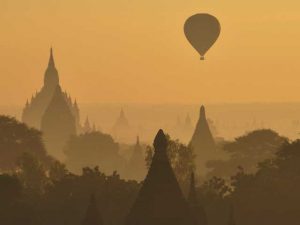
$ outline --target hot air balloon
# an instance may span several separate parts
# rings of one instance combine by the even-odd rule
[[[190,43],[196,50],[200,55],[202,57],[199,59],[203,60],[206,53],[212,46],[215,43],[219,36],[221,28],[219,21],[214,16],[207,14],[195,14],[187,19],[184,26],[184,32],[186,37]]]

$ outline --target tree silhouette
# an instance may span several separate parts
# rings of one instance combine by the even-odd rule
[[[242,167],[247,173],[255,173],[258,168],[258,163],[273,157],[280,147],[287,139],[278,135],[277,133],[271,130],[267,129],[253,131],[245,135],[238,137],[233,141],[225,144],[223,147],[224,151],[228,154],[229,158],[228,160],[218,160],[210,161],[206,164],[208,168],[213,169],[209,172],[208,177],[218,176],[219,177],[228,178],[238,172],[238,167]]]
[[[17,166],[16,162],[19,157],[24,153],[29,153],[33,155],[45,164],[47,165],[51,162],[51,158],[47,154],[44,146],[42,141],[41,132],[33,128],[29,128],[26,124],[18,122],[15,118],[4,116],[0,116],[0,171],[14,170]]]
[[[64,150],[67,158],[66,160],[66,164],[71,171],[76,173],[80,173],[81,169],[88,166],[91,167],[99,166],[103,172],[107,173],[111,173],[115,170],[122,171],[125,166],[125,161],[118,153],[119,149],[119,145],[114,141],[110,135],[99,132],[88,132],[90,133],[85,133],[78,136],[72,136],[67,143]]]

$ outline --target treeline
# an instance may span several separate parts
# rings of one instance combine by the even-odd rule
[[[2,116],[0,120],[0,168],[2,172],[0,176],[0,224],[19,225],[77,225],[81,224],[89,204],[90,196],[94,193],[104,225],[122,225],[125,218],[142,183],[132,180],[125,180],[116,172],[104,172],[96,166],[91,167],[79,166],[83,168],[80,173],[74,174],[63,164],[48,156],[44,148],[41,139],[42,134],[11,118]],[[197,190],[199,201],[204,207],[207,215],[209,225],[226,225],[230,224],[257,225],[280,225],[285,224],[298,225],[300,220],[300,191],[300,140],[290,141],[271,130],[256,130],[228,142],[219,143],[220,159],[208,162],[207,166],[210,170],[206,177],[198,177],[198,186]],[[168,155],[175,173],[184,193],[186,193],[191,171],[195,170],[194,158],[200,156],[195,156],[189,147],[169,137]],[[103,147],[93,149],[99,153],[92,155],[95,159],[109,153],[107,148],[116,149],[116,144],[110,136],[97,133],[92,133],[88,136],[73,137],[68,144],[84,139],[91,140]],[[82,156],[79,152],[85,149],[88,156],[93,152],[87,144],[78,149],[79,145],[72,145],[74,157]],[[145,165],[149,165],[153,154],[153,148],[149,146],[146,152]],[[88,140],[80,143],[89,143]],[[111,154],[117,153],[114,149]]]

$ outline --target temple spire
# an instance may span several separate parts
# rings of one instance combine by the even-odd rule
[[[205,107],[202,105],[200,109],[200,118],[202,119],[206,119]]]
[[[155,152],[147,175],[144,181],[137,197],[126,219],[125,225],[192,225],[196,225],[195,220],[191,217],[190,208],[182,193],[175,175],[167,156],[167,149],[168,141],[163,131],[160,129],[155,138],[154,143]]]
[[[168,143],[167,144],[167,139],[162,129],[160,129],[157,134],[154,140],[153,147],[154,145],[155,151],[156,152],[166,152]]]
[[[58,72],[55,66],[53,54],[53,50],[51,46],[50,51],[50,56],[47,69],[46,68],[44,79],[44,86],[48,88],[48,89],[53,91],[55,90],[57,85],[59,85],[59,79]]]
[[[48,67],[55,67],[54,59],[53,54],[53,49],[51,46],[50,51],[50,56],[48,64]]]
[[[84,129],[84,133],[90,133],[92,130],[88,116],[87,116],[84,124],[84,128],[82,129]]]

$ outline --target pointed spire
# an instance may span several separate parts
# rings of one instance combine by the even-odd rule
[[[88,133],[91,132],[92,129],[91,128],[88,116],[87,115],[84,125],[84,133]]]
[[[27,98],[25,106],[27,108],[29,106],[29,102]]]
[[[76,110],[79,110],[78,104],[76,99],[75,98],[74,103],[73,105]]]
[[[205,107],[202,105],[200,109],[200,118],[205,119],[206,119]]]
[[[171,166],[166,153],[167,143],[167,139],[163,131],[160,129],[155,138],[154,143],[155,150],[149,170],[136,199],[125,221],[125,225],[149,224],[162,225],[170,224],[177,225],[195,225],[194,220],[190,215],[190,211],[189,206],[183,195],[173,170]]]
[[[157,134],[154,140],[153,146],[154,146],[156,152],[166,152],[167,147],[168,143],[167,144],[167,139],[162,129],[160,129]]]
[[[52,48],[51,46],[50,52],[50,56],[47,69],[46,68],[44,79],[44,86],[48,88],[50,88],[54,90],[59,83],[59,79],[58,72],[55,67],[53,52]]]
[[[137,136],[136,145],[139,146],[140,145],[140,141],[139,136]]]
[[[51,46],[50,51],[50,56],[48,64],[48,67],[55,67],[54,59],[53,54],[53,50]]]

